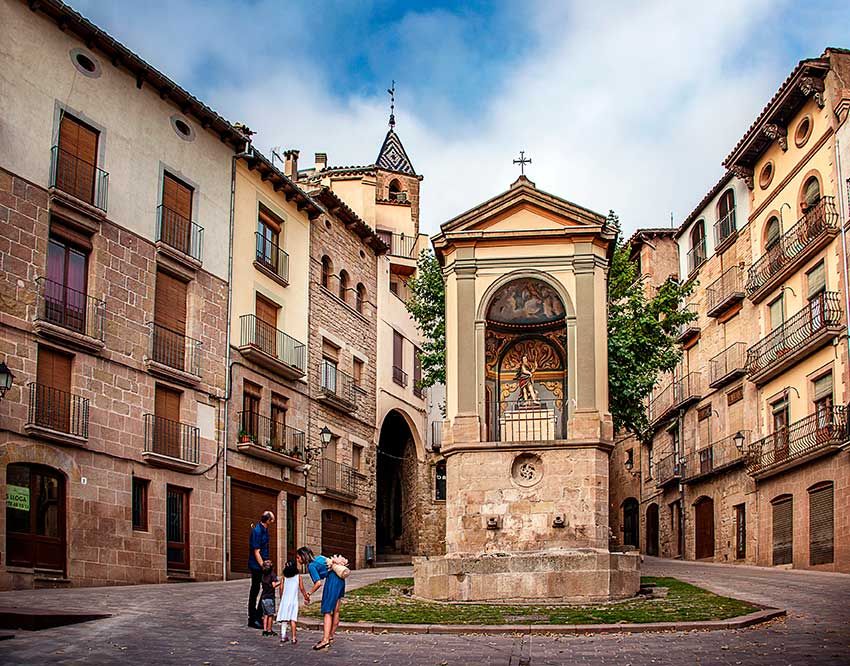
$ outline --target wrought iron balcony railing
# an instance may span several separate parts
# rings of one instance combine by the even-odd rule
[[[675,379],[661,390],[653,395],[649,402],[648,409],[648,417],[650,424],[656,424],[665,418],[672,410],[683,407],[692,402],[698,400],[702,397],[702,378],[700,372],[692,372],[680,378]]]
[[[340,370],[333,364],[323,359],[319,365],[319,376],[320,388],[324,396],[345,409],[357,409],[357,396],[359,389],[353,377]]]
[[[833,197],[822,197],[814,206],[807,211],[799,221],[780,237],[778,241],[763,255],[750,266],[745,287],[748,297],[752,295],[793,264],[804,258],[808,249],[816,246],[819,239],[823,238],[831,232],[837,233],[839,220]]]
[[[673,481],[680,480],[683,466],[678,453],[675,452],[660,459],[654,466],[654,478],[658,487],[663,486]]]
[[[145,426],[145,452],[151,453],[196,465],[199,463],[199,444],[200,436],[198,427],[150,414],[145,414],[144,418]]]
[[[89,400],[81,396],[35,382],[29,383],[30,400],[27,425],[34,426],[87,439],[88,435],[89,415]]]
[[[807,305],[747,350],[747,370],[751,379],[761,381],[773,369],[786,367],[795,361],[803,353],[808,353],[813,345],[826,343],[840,326],[842,314],[839,294],[835,292],[822,292],[809,301]]]
[[[696,303],[688,303],[681,307],[682,311],[690,312],[697,315],[688,322],[680,325],[677,331],[677,340],[680,342],[684,342],[689,339],[698,334],[701,330],[699,325],[698,312],[698,308]]]
[[[417,236],[408,234],[394,233],[379,230],[377,234],[382,241],[390,247],[389,254],[393,256],[408,258],[415,258],[415,248],[417,240]]]
[[[38,294],[38,302],[37,319],[72,331],[100,341],[104,341],[104,323],[106,311],[105,301],[88,296],[84,293],[43,277],[36,279]]]
[[[357,474],[355,470],[348,465],[328,459],[322,459],[316,469],[316,486],[327,492],[333,494],[347,496],[353,498],[357,496]]]
[[[281,363],[297,370],[299,375],[303,376],[306,371],[306,345],[271,325],[261,320],[252,314],[240,316],[240,347],[252,347]]]
[[[423,398],[424,394],[424,391],[420,384],[420,381],[414,380],[412,389],[415,397],[419,398]]]
[[[733,304],[744,299],[744,275],[743,264],[739,264],[728,269],[706,289],[707,316],[716,316],[720,314]]]
[[[279,245],[268,238],[260,232],[256,232],[256,249],[255,260],[258,265],[278,278],[282,281],[288,284],[289,280],[289,255]]]
[[[242,411],[238,413],[240,425],[240,439],[245,436],[250,443],[299,460],[305,461],[306,434],[302,431],[278,422],[254,412]]]
[[[495,399],[487,403],[486,417],[489,442],[522,442],[547,441],[566,438],[566,421],[564,413],[564,401],[555,399],[530,400],[514,399],[505,400]]]
[[[724,438],[712,443],[706,447],[693,452],[686,457],[683,467],[683,481],[690,482],[723,471],[745,461],[744,451],[746,451],[750,441],[751,431],[740,431],[744,437],[742,449],[738,449],[733,435]]]
[[[736,232],[736,212],[734,207],[725,217],[714,223],[715,247],[720,246]]]
[[[687,254],[688,272],[689,275],[693,274],[706,260],[707,256],[705,240],[704,239],[689,250]]]
[[[168,207],[163,204],[157,207],[156,241],[164,244],[200,262],[202,261],[202,253],[204,229],[193,221]]]
[[[753,476],[762,476],[790,464],[804,460],[816,454],[836,448],[848,441],[847,407],[842,406],[833,406],[809,415],[753,443],[749,448],[746,456],[748,473]]]
[[[393,381],[400,386],[406,387],[408,382],[408,376],[406,372],[401,368],[397,366],[393,366],[392,371],[393,377]]]
[[[52,147],[49,187],[58,189],[100,210],[106,212],[107,208],[109,174],[105,171],[77,156],[62,149],[58,145]]]
[[[200,376],[200,351],[202,342],[154,322],[149,322],[150,334],[150,357],[152,361],[185,373],[196,376]]]
[[[710,359],[709,364],[710,365],[709,384],[713,389],[721,386],[739,376],[746,374],[747,370],[747,348],[746,343],[738,342],[731,345],[715,356]]]

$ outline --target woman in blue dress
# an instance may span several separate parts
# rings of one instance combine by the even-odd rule
[[[315,651],[328,648],[332,641],[340,620],[340,602],[345,592],[345,581],[337,576],[332,570],[330,558],[322,555],[314,556],[312,550],[306,547],[301,547],[296,552],[296,557],[301,564],[307,566],[308,572],[314,584],[312,588],[307,592],[307,599],[324,584],[322,595],[321,610],[323,617],[323,639],[312,647]]]

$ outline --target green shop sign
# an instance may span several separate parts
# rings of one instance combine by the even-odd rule
[[[14,485],[7,485],[7,493],[6,502],[7,508],[17,509],[23,511],[29,511],[30,507],[30,491],[29,487],[18,486]]]

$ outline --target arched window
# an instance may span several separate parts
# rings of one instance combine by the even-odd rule
[[[64,570],[66,562],[66,513],[65,476],[58,470],[40,465],[21,463],[11,463],[6,470],[6,565]]]
[[[333,270],[333,266],[332,262],[329,257],[326,255],[321,258],[322,267],[321,282],[322,286],[329,289],[330,287],[330,281]]]
[[[361,314],[363,313],[364,306],[366,299],[366,288],[362,283],[358,283],[356,289],[356,303],[355,303],[357,312]]]
[[[339,276],[339,298],[346,302],[347,290],[348,292],[349,278],[348,273],[344,270],[341,270]]]
[[[771,250],[777,243],[781,235],[780,219],[776,216],[772,216],[768,221],[765,230],[765,250]]]
[[[691,248],[688,253],[689,265],[689,273],[694,272],[706,259],[705,234],[705,226],[703,220],[699,220],[694,225],[690,232]]]
[[[393,179],[390,183],[388,189],[388,196],[389,200],[400,201],[407,201],[407,193],[402,191],[402,187],[400,181],[397,179]]]
[[[821,197],[820,184],[818,180],[815,176],[811,176],[806,181],[802,189],[801,208],[802,212],[806,213],[811,209],[819,202]]]
[[[735,201],[734,190],[730,188],[725,191],[718,202],[717,209],[717,222],[715,226],[715,234],[717,244],[721,242],[733,234],[736,230],[735,207]]]

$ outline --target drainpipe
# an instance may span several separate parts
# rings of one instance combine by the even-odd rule
[[[228,291],[226,325],[226,360],[224,414],[223,483],[222,504],[222,580],[227,580],[228,565],[227,561],[228,551],[228,492],[227,469],[227,456],[229,437],[229,424],[230,402],[232,387],[231,377],[232,373],[231,340],[232,294],[233,245],[235,232],[235,193],[236,163],[238,159],[251,156],[253,152],[249,137],[245,144],[245,149],[241,152],[232,156],[231,167],[230,209],[229,214],[228,275]]]
[[[847,249],[846,224],[848,213],[845,209],[845,198],[843,194],[840,190],[841,186],[840,180],[838,184],[840,225],[841,235],[842,259],[842,271],[844,284],[845,310],[845,341],[848,349],[846,349],[848,366],[850,366],[850,281],[848,281],[848,264]],[[840,146],[840,140],[836,137],[836,164],[839,180],[842,174]],[[850,177],[848,177],[846,182],[848,199],[850,199]],[[847,397],[845,394],[845,401]]]

